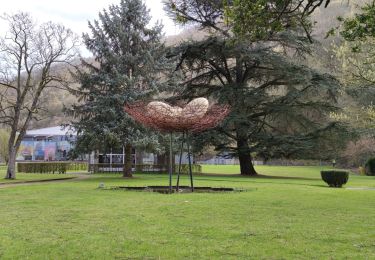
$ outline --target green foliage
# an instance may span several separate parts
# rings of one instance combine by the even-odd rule
[[[53,173],[65,174],[67,170],[67,164],[65,163],[55,162],[49,163],[51,162],[40,162],[42,163],[36,162],[32,162],[34,163],[18,163],[17,166],[17,171],[19,172],[32,173]]]
[[[337,28],[340,28],[340,34],[346,41],[342,42],[339,46],[334,46],[334,51],[338,59],[339,64],[338,68],[343,76],[342,78],[346,84],[362,88],[357,92],[366,92],[361,98],[372,101],[374,100],[375,94],[373,86],[375,81],[375,76],[374,72],[375,66],[374,54],[375,38],[375,3],[373,0],[372,4],[367,4],[360,9],[359,13],[354,14],[354,17],[350,17],[345,19],[339,19],[343,23]],[[370,101],[366,103],[369,105]]]
[[[249,39],[252,41],[257,40],[268,40],[272,35],[282,31],[300,26],[302,23],[306,28],[306,30],[310,30],[311,24],[308,20],[303,18],[302,16],[303,9],[296,7],[297,1],[291,1],[275,0],[271,1],[267,0],[236,0],[232,1],[223,1],[225,8],[225,19],[227,24],[233,26],[233,32],[238,36]]]
[[[345,40],[338,46],[333,49],[336,55],[336,69],[339,73],[342,81],[346,86],[346,92],[348,96],[343,102],[345,109],[337,114],[335,113],[331,115],[340,120],[349,124],[353,130],[357,132],[360,137],[359,141],[367,139],[370,144],[375,135],[375,111],[374,107],[375,93],[375,51],[375,0],[370,3],[366,3],[359,11],[349,18],[338,18],[341,23],[340,30],[340,34]],[[371,154],[371,148],[364,153],[366,145],[357,145],[362,154],[358,154],[361,162]],[[350,145],[347,150],[354,148],[354,145]],[[344,153],[351,154],[351,150]],[[348,157],[353,158],[354,156]]]
[[[338,20],[343,21],[343,30],[339,33],[348,41],[363,40],[369,37],[375,37],[375,1],[372,1],[372,3],[369,3],[362,7],[360,13],[355,14],[354,18],[342,19],[342,18]],[[357,48],[353,50],[358,50]]]
[[[19,172],[30,173],[53,173],[64,174],[68,171],[87,171],[87,163],[73,162],[20,162],[18,163],[17,164],[17,171]]]
[[[202,2],[197,0],[173,1],[174,7],[168,10],[171,16],[182,16],[190,22],[210,32],[204,39],[197,41],[188,41],[180,44],[175,50],[175,55],[180,57],[179,68],[187,79],[182,85],[183,89],[180,93],[180,98],[189,99],[199,96],[206,96],[222,104],[228,104],[231,108],[231,113],[220,128],[195,137],[195,144],[198,148],[213,145],[220,151],[228,151],[239,157],[240,163],[244,167],[243,174],[256,174],[251,169],[250,155],[255,152],[259,156],[266,159],[274,157],[289,157],[300,154],[311,149],[316,139],[321,137],[325,131],[333,131],[337,126],[329,116],[330,112],[337,111],[337,97],[340,91],[340,84],[333,76],[311,68],[304,63],[305,57],[310,54],[310,46],[311,38],[308,31],[308,24],[301,20],[302,8],[293,8],[300,1],[254,1],[235,1],[222,4],[217,1]],[[225,11],[230,20],[226,26],[221,26]],[[307,18],[314,8],[306,10],[303,19]],[[300,19],[297,24],[296,19]]]
[[[0,128],[0,161],[2,161],[6,163],[8,162],[9,158],[8,143],[10,135],[10,131],[6,130],[8,129]]]
[[[373,176],[375,176],[375,157],[373,158],[368,159],[365,165],[365,171],[366,175]]]
[[[343,185],[347,183],[349,177],[349,173],[346,171],[328,170],[330,171],[321,171],[321,176],[324,182],[326,182],[330,187],[334,187],[341,188],[342,186]]]
[[[236,0],[232,1],[222,0],[211,0],[207,1],[193,0],[169,0],[165,6],[171,17],[176,22],[183,25],[188,24],[197,24],[204,28],[210,27],[215,30],[220,31],[228,36],[233,32],[239,39],[246,39],[251,41],[268,40],[277,38],[277,33],[289,30],[301,29],[311,39],[310,34],[312,26],[309,17],[314,10],[321,5],[328,6],[329,0],[324,1],[320,0],[305,0],[301,1],[295,0],[290,1],[276,0]]]

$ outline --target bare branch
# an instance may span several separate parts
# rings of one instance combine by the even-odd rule
[[[63,86],[70,83],[62,74],[67,71],[62,71],[58,69],[59,64],[71,64],[78,54],[77,48],[79,44],[78,37],[70,30],[61,25],[50,22],[37,26],[29,14],[20,12],[14,15],[5,15],[2,17],[9,25],[9,30],[4,37],[0,38],[0,123],[7,124],[11,127],[9,142],[10,163],[14,163],[17,151],[31,120],[38,120],[38,113],[45,111],[40,105],[40,99],[45,89],[51,85]]]

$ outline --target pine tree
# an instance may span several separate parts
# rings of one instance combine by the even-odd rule
[[[94,56],[93,62],[83,60],[83,69],[76,76],[80,83],[80,87],[76,94],[80,97],[81,103],[75,105],[69,113],[74,115],[75,119],[72,125],[78,130],[77,151],[86,151],[102,149],[108,146],[125,145],[125,157],[124,176],[131,176],[131,168],[132,160],[131,156],[132,146],[139,141],[152,141],[154,137],[145,135],[142,130],[124,111],[124,104],[149,97],[167,89],[171,78],[165,76],[164,72],[171,70],[171,63],[166,58],[166,48],[161,40],[162,34],[162,27],[159,23],[149,29],[148,25],[151,17],[144,3],[140,0],[122,0],[119,5],[113,5],[99,13],[99,19],[89,23],[91,34],[83,34],[84,42],[87,48]]]

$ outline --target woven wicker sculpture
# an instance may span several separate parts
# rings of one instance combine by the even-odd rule
[[[176,106],[172,106],[164,102],[156,101],[149,102],[149,103],[140,101],[125,106],[125,111],[135,120],[144,125],[162,132],[167,132],[171,134],[170,145],[170,157],[169,182],[170,192],[172,192],[172,132],[178,132],[183,133],[182,143],[181,145],[179,166],[176,189],[178,192],[179,188],[179,184],[181,168],[181,161],[184,142],[186,142],[188,151],[189,172],[191,183],[191,190],[194,190],[191,166],[190,146],[188,136],[190,132],[194,133],[203,131],[217,126],[226,116],[230,110],[228,106],[213,105],[209,107],[209,101],[205,98],[198,98],[194,99],[183,107]]]

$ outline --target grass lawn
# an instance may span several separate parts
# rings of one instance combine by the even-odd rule
[[[248,189],[244,192],[215,194],[174,194],[170,195],[141,192],[106,190],[96,189],[102,181],[106,186],[119,185],[139,186],[148,185],[167,185],[168,175],[153,175],[137,174],[133,179],[124,179],[115,174],[93,176],[87,179],[68,182],[50,183],[0,189],[0,259],[191,259],[375,259],[375,190],[355,190],[328,188],[320,179],[318,167],[288,167],[262,166],[256,168],[260,173],[271,177],[259,177],[255,178],[220,175],[206,175],[196,176],[195,181],[196,186],[233,187]],[[375,187],[375,177],[350,175],[347,187]],[[235,166],[204,166],[204,172],[223,173],[239,173]],[[188,179],[184,175],[182,184],[188,184]]]

